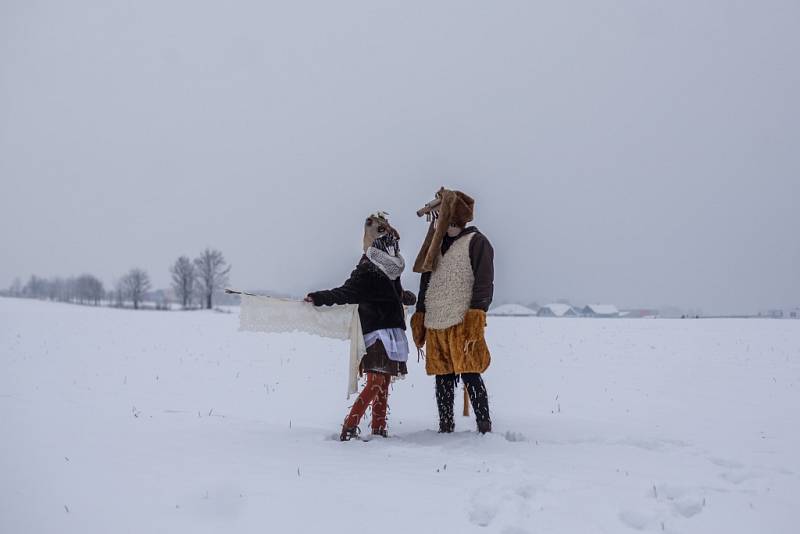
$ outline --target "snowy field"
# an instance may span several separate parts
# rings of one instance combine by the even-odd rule
[[[390,399],[390,439],[343,443],[335,440],[349,403],[345,398],[347,343],[294,334],[274,335],[237,333],[237,315],[208,312],[136,312],[0,298],[0,533],[59,533],[350,532],[421,533],[613,533],[646,532],[795,534],[800,528],[800,321],[736,320],[618,320],[491,318],[488,335],[494,361],[486,376],[496,433],[477,436],[473,420],[459,417],[455,435],[438,435],[432,380],[414,358],[408,379],[395,383]]]

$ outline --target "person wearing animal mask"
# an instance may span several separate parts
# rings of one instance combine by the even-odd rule
[[[400,234],[389,224],[386,212],[377,212],[367,217],[364,227],[363,248],[364,254],[346,282],[341,287],[309,293],[305,300],[317,306],[327,305],[357,304],[367,353],[362,357],[359,367],[360,374],[366,375],[366,385],[356,400],[343,424],[340,439],[345,442],[359,435],[358,425],[368,406],[372,405],[371,431],[373,435],[387,436],[387,416],[389,387],[392,378],[407,374],[408,345],[406,335],[406,318],[404,305],[413,305],[416,301],[414,294],[403,290],[400,277],[406,265],[399,249]]]
[[[494,286],[493,248],[488,239],[474,226],[466,226],[473,220],[474,200],[462,192],[442,188],[436,194],[436,198],[419,211],[418,215],[428,214],[432,221],[414,266],[414,272],[422,274],[416,309],[411,321],[413,337],[418,350],[425,347],[427,375],[435,375],[435,387],[439,418],[439,433],[454,432],[454,391],[459,378],[464,381],[475,414],[478,431],[482,433],[492,432],[487,390],[481,375],[489,366],[491,357],[484,335],[486,314],[492,301]]]

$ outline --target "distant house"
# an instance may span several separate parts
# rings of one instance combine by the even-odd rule
[[[759,312],[758,316],[776,319],[788,318],[793,319],[800,319],[800,308],[796,307],[797,308],[777,309],[771,309],[764,312]]]
[[[489,310],[488,315],[493,316],[520,317],[527,317],[536,315],[535,311],[525,306],[518,304],[505,304],[493,308]]]
[[[581,309],[581,315],[586,317],[607,318],[619,317],[620,313],[616,306],[608,304],[590,304]]]
[[[577,317],[578,315],[574,309],[568,304],[555,303],[549,304],[540,307],[537,313],[537,316],[542,317]]]
[[[540,307],[537,302],[533,302],[526,305],[526,307],[533,311],[534,313],[538,312],[538,311]]]

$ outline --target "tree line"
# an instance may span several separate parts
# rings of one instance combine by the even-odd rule
[[[25,284],[17,277],[8,289],[0,293],[5,296],[29,298],[98,306],[105,305],[138,309],[147,301],[154,302],[157,309],[169,309],[170,299],[161,291],[153,291],[149,274],[142,268],[133,268],[119,278],[111,289],[107,290],[99,278],[91,274],[64,278],[60,277],[46,278],[32,275]],[[170,266],[171,288],[177,301],[183,309],[200,308],[213,309],[214,295],[227,285],[231,268],[220,250],[207,248],[194,259],[182,255]]]

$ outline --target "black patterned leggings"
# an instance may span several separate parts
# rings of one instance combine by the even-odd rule
[[[454,424],[454,412],[455,388],[459,375],[453,374],[436,375],[436,397],[439,414],[440,422],[449,425]],[[487,390],[480,374],[476,373],[463,373],[459,376],[464,381],[477,421],[490,421]]]

